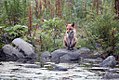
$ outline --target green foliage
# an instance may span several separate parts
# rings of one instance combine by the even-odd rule
[[[118,40],[119,35],[118,37],[119,27],[118,29],[119,24],[118,20],[115,19],[115,17],[116,17],[112,8],[112,2],[108,3],[105,1],[105,3],[103,5],[103,9],[102,14],[96,15],[95,15],[89,20],[88,20],[86,29],[89,30],[89,33],[93,40],[93,42],[100,44],[102,49],[105,50],[106,50],[110,51],[115,52],[115,48],[116,48],[119,41],[118,42],[119,38]]]
[[[97,7],[96,5],[94,6],[93,0],[60,0],[61,4],[57,4],[59,5],[58,7],[60,8],[56,8],[56,4],[55,3],[59,1],[53,0],[46,0],[46,2],[45,4],[45,0],[37,0],[37,4],[35,1],[36,0],[1,0],[0,3],[0,26],[8,26],[6,27],[0,27],[0,36],[2,36],[4,33],[8,33],[9,35],[9,39],[12,40],[15,38],[20,37],[24,37],[28,38],[28,36],[26,36],[26,32],[28,31],[27,27],[21,25],[27,25],[29,21],[28,20],[28,12],[29,3],[31,3],[32,10],[31,11],[32,14],[29,16],[33,19],[31,19],[32,29],[31,33],[33,36],[26,40],[35,41],[35,38],[40,40],[41,38],[41,42],[42,50],[47,50],[51,51],[55,49],[60,48],[63,46],[63,38],[65,31],[65,24],[63,23],[70,23],[75,22],[77,26],[77,36],[78,40],[76,48],[77,47],[83,47],[96,48],[96,43],[100,44],[102,49],[106,50],[109,48],[113,50],[115,50],[115,48],[119,46],[119,30],[118,26],[119,24],[118,20],[115,19],[114,6],[114,0],[98,0],[103,2],[97,4],[100,5]],[[2,37],[1,37],[0,38],[0,45],[4,45],[2,42]],[[59,16],[57,15],[57,11],[61,12],[61,16]],[[63,19],[56,18],[57,16],[61,18]],[[43,21],[44,19],[48,19],[44,22]],[[39,38],[38,36],[40,36],[40,39]],[[18,24],[20,25],[15,25]],[[37,17],[36,15],[37,13]],[[36,36],[37,34],[37,38]]]
[[[49,21],[45,21],[42,27],[42,33],[41,31],[40,35],[42,39],[42,44],[44,49],[47,50],[51,51],[55,49],[60,48],[63,46],[63,42],[62,44],[63,40],[63,36],[65,35],[63,35],[65,30],[64,27],[65,29],[64,21],[59,19],[60,18],[55,18],[51,19],[47,20]]]
[[[2,37],[0,37],[0,49],[1,49],[3,45],[4,45],[2,41]],[[3,26],[0,26],[0,36],[2,36],[3,32],[3,28],[2,30]]]
[[[9,39],[12,40],[16,38],[25,36],[27,31],[28,31],[28,30],[27,26],[17,25],[11,27],[9,26],[10,27],[5,27],[4,30],[4,32],[9,34]]]
[[[2,19],[0,21],[2,24],[9,25],[15,25],[19,23],[22,23],[22,20],[24,23],[27,15],[27,6],[28,4],[26,0],[5,0],[3,1],[2,2],[3,8],[1,8],[2,11],[0,12],[4,14],[1,15]]]
[[[72,22],[73,20],[72,16],[74,15],[72,15],[73,11],[73,7],[72,3],[71,3],[67,1],[65,1],[64,4],[63,9],[63,13],[64,19],[68,22]]]

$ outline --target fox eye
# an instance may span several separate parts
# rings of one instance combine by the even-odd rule
[[[69,30],[72,30],[72,28],[69,28]]]
[[[72,28],[67,28],[67,30],[72,30]]]

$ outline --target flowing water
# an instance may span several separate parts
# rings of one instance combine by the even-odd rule
[[[0,80],[100,80],[101,79],[103,74],[104,74],[103,71],[98,70],[100,71],[93,70],[89,69],[92,67],[88,66],[86,66],[79,64],[81,65],[77,64],[61,63],[59,64],[49,63],[45,65],[42,68],[41,65],[39,62],[37,62],[34,64],[26,64],[14,62],[0,62]],[[65,71],[53,70],[53,67],[55,67],[51,64],[54,64],[56,66],[61,66],[67,69],[67,71]]]

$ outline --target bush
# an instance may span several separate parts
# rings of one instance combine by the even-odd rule
[[[54,18],[52,19],[47,20],[49,21],[45,21],[42,27],[42,33],[41,31],[40,35],[42,39],[42,44],[41,45],[43,46],[43,50],[47,50],[51,51],[55,49],[61,48],[63,44],[63,39],[65,28],[64,21],[59,19],[60,18]]]
[[[16,38],[25,36],[28,31],[28,30],[27,26],[17,25],[14,26],[10,27],[12,26],[7,27],[3,27],[3,33],[1,34],[3,42],[6,43],[10,43],[12,40]],[[6,39],[7,39],[7,40],[6,41]]]
[[[90,32],[91,32],[91,37],[92,35],[93,41],[94,39],[96,43],[100,44],[100,46],[105,52],[105,50],[110,52],[114,52],[116,51],[115,49],[117,46],[119,42],[118,43],[119,39],[118,40],[119,36],[119,31],[118,27],[119,23],[118,20],[115,19],[115,17],[116,17],[114,12],[111,5],[110,7],[108,3],[108,6],[106,2],[103,7],[103,9],[102,14],[96,15],[94,15],[92,19],[89,21],[88,26],[89,27],[87,27]]]

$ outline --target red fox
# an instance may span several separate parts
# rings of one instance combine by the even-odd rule
[[[72,24],[67,24],[66,27],[66,32],[64,38],[64,42],[65,46],[69,49],[68,50],[74,49],[72,48],[75,47],[77,39],[76,36],[76,28],[74,23]]]

